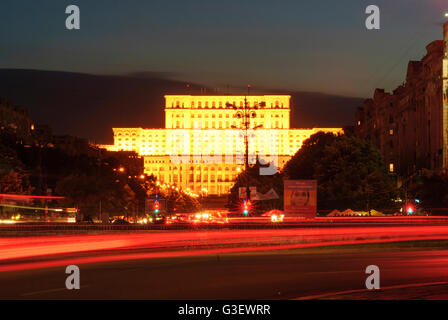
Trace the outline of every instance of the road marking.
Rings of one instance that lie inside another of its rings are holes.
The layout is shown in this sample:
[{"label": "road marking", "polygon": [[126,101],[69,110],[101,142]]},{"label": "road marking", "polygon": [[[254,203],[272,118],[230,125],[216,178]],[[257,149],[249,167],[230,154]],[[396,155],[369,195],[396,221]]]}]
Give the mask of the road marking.
[{"label": "road marking", "polygon": [[[68,288],[59,288],[55,289],[50,289],[38,291],[30,292],[22,294],[20,295],[23,296],[28,296],[42,294],[55,292],[64,291],[70,291],[66,289]],[[85,285],[80,288],[85,288],[89,286],[87,285]]]},{"label": "road marking", "polygon": [[419,283],[415,284],[397,285],[393,286],[383,287],[378,290],[359,289],[353,290],[349,290],[337,292],[327,293],[318,295],[301,297],[292,299],[290,300],[310,300],[319,299],[332,296],[343,295],[355,293],[359,293],[375,291],[381,291],[386,290],[399,289],[415,287],[433,286],[440,285],[448,285],[448,282],[432,282],[430,283]]}]

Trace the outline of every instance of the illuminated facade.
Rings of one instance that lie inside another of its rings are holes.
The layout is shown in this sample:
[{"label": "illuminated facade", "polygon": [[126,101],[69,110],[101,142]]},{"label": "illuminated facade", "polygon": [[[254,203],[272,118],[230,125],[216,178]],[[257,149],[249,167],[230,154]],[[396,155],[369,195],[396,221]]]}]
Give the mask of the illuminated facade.
[{"label": "illuminated facade", "polygon": [[421,61],[409,61],[405,83],[390,93],[386,92],[382,89],[376,89],[373,98],[365,101],[363,107],[357,109],[355,133],[359,137],[369,141],[379,148],[390,171],[402,176],[409,176],[422,169],[441,170],[448,168],[448,21],[444,26],[444,39],[431,42],[426,48],[427,52]]},{"label": "illuminated facade", "polygon": [[313,134],[321,131],[337,133],[343,132],[341,128],[290,129],[290,95],[234,96],[223,96],[167,95],[165,99],[165,129],[114,128],[114,145],[101,146],[111,151],[134,151],[144,158],[145,174],[156,176],[160,182],[191,190],[196,193],[205,192],[218,195],[228,193],[238,174],[243,169],[245,146],[241,120],[235,116],[237,112],[232,106],[242,108],[246,102],[249,108],[259,108],[255,111],[255,117],[251,118],[250,128],[257,128],[248,130],[250,163],[254,163],[257,157],[275,163],[276,167],[282,167],[300,148],[303,142]]}]

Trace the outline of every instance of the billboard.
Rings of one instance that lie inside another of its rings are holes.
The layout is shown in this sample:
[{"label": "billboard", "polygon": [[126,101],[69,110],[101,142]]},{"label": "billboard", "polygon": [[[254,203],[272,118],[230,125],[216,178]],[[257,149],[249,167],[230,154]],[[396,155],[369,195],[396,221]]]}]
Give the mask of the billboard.
[{"label": "billboard", "polygon": [[284,180],[284,209],[285,215],[290,216],[300,216],[310,218],[316,217],[317,207],[317,180]]}]

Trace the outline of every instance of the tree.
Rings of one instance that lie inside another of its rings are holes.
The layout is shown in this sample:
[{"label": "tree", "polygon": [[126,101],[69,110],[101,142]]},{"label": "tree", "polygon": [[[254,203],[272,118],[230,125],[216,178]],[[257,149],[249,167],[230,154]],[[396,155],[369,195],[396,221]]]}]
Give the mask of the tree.
[{"label": "tree", "polygon": [[337,136],[331,133],[318,132],[310,137],[309,139],[305,140],[301,148],[285,165],[282,171],[286,178],[293,180],[300,179],[315,179],[315,168],[316,160],[322,158],[325,154],[325,147],[331,144],[336,140]]},{"label": "tree", "polygon": [[6,173],[0,174],[0,193],[19,194],[31,194],[33,189],[29,182],[28,176],[20,170],[12,170]]},{"label": "tree", "polygon": [[191,197],[180,190],[170,188],[160,190],[160,197],[166,199],[166,211],[168,214],[172,214],[176,212],[194,212],[200,209],[200,204],[198,199]]},{"label": "tree", "polygon": [[446,171],[436,172],[428,170],[424,170],[419,176],[412,180],[409,187],[409,195],[415,199],[419,199],[421,202],[421,206],[427,209],[436,208],[448,208],[448,172]]},{"label": "tree", "polygon": [[82,174],[80,175],[70,175],[60,180],[57,185],[56,192],[67,197],[69,201],[73,203],[78,208],[82,214],[84,219],[88,217],[92,219],[99,217],[100,207],[101,204],[101,210],[113,215],[127,215],[132,211],[135,200],[135,194],[128,185],[113,177],[104,175],[100,176]]},{"label": "tree", "polygon": [[262,166],[258,161],[255,165],[239,174],[234,185],[231,189],[228,199],[228,205],[231,211],[240,211],[241,201],[239,198],[239,187],[247,187],[247,179],[249,179],[249,186],[256,187],[257,189],[257,193],[265,193],[273,189],[279,195],[279,199],[266,200],[260,201],[252,201],[253,213],[258,214],[273,209],[283,209],[283,181],[282,176],[279,172],[274,175],[260,175],[260,169]]},{"label": "tree", "polygon": [[24,167],[23,163],[19,160],[16,152],[13,148],[7,147],[4,145],[0,144],[0,193],[23,194],[31,193],[33,190],[30,183],[30,175],[22,168]]},{"label": "tree", "polygon": [[349,208],[356,210],[383,209],[394,207],[393,199],[397,196],[397,189],[382,160],[379,150],[369,143],[352,136],[335,136],[330,134],[318,133],[306,141],[303,146],[287,164],[283,172],[286,179],[316,179],[318,183],[318,209],[338,209],[343,210]]}]

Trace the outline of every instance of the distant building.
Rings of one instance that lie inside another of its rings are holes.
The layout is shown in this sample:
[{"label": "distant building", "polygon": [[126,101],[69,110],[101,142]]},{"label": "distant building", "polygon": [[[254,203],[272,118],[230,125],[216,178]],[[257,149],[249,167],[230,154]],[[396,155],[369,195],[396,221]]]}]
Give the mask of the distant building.
[{"label": "distant building", "polygon": [[[250,128],[259,128],[251,133],[253,137],[249,144],[250,154],[274,158],[278,167],[282,167],[301,147],[303,142],[313,134],[320,131],[342,133],[342,128],[290,129],[290,95],[280,95],[238,96],[232,95],[166,95],[165,100],[165,129],[114,128],[114,144],[99,146],[111,151],[134,151],[144,158],[144,168],[146,174],[155,176],[160,182],[190,190],[197,193],[205,192],[211,195],[227,194],[244,166],[244,137],[240,129],[242,120],[236,117],[238,110],[242,110],[246,98],[248,106],[254,110],[255,114],[250,121]],[[179,155],[182,162],[177,164],[175,158]]]},{"label": "distant building", "polygon": [[448,90],[448,21],[444,26],[444,40],[434,41],[426,47],[427,53],[421,61],[409,61],[406,82],[391,93],[386,92],[381,89],[376,89],[373,98],[365,101],[363,107],[356,110],[355,134],[359,137],[370,141],[379,148],[390,171],[403,176],[408,176],[421,169],[441,170],[448,167],[448,102],[447,98]]}]

